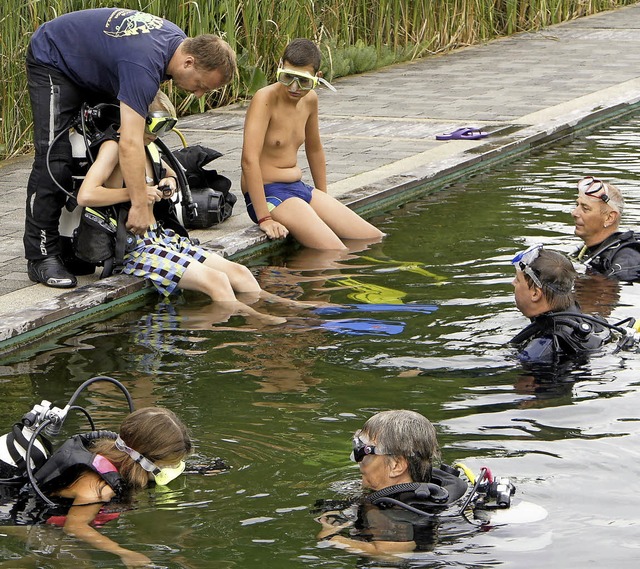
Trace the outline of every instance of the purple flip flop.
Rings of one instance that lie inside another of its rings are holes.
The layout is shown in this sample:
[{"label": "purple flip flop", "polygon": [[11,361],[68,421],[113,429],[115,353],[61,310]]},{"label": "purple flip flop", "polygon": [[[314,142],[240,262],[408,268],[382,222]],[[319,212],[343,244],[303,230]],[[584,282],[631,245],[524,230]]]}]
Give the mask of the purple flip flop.
[{"label": "purple flip flop", "polygon": [[444,133],[440,135],[436,135],[436,140],[475,140],[483,138],[488,136],[488,133],[484,132],[477,128],[469,127],[463,127],[449,133]]}]

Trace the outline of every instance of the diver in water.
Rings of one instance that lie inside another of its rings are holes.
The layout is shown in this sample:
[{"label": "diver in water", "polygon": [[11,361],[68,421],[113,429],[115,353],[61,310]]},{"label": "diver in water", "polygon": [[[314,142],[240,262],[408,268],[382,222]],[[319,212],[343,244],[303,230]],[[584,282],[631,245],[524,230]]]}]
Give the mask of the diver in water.
[{"label": "diver in water", "polygon": [[[106,506],[111,502],[125,502],[129,493],[144,488],[150,483],[165,486],[185,470],[185,458],[191,453],[192,443],[186,427],[173,412],[165,408],[149,407],[131,412],[123,421],[118,433],[110,431],[93,431],[72,436],[52,453],[49,440],[41,437],[41,428],[59,417],[58,426],[64,419],[64,409],[36,406],[11,432],[0,439],[0,485],[3,489],[0,507],[0,524],[4,533],[13,533],[11,526],[43,524],[63,527],[64,532],[85,542],[98,549],[118,555],[126,566],[149,566],[152,562],[146,555],[125,548],[98,532],[95,528],[119,516]],[[41,420],[46,416],[46,423]]]},{"label": "diver in water", "polygon": [[620,231],[619,224],[624,208],[624,199],[619,189],[612,184],[587,176],[578,182],[578,196],[576,200],[576,206],[572,211],[575,227],[575,234],[584,241],[584,245],[577,250],[574,256],[587,267],[587,271],[593,271],[619,281],[632,282],[640,281],[640,242],[633,231]]},{"label": "diver in water", "polygon": [[484,508],[509,508],[515,488],[506,478],[493,479],[486,468],[476,480],[466,467],[460,465],[471,484],[461,476],[459,470],[446,465],[437,468],[432,465],[439,459],[439,448],[435,429],[431,422],[419,413],[408,410],[391,410],[378,413],[367,420],[362,429],[354,433],[352,459],[359,464],[363,487],[372,491],[360,502],[341,510],[325,511],[317,520],[322,526],[317,539],[326,540],[334,546],[375,555],[380,555],[433,549],[436,538],[436,528],[443,517],[464,516],[468,508],[475,511]]},{"label": "diver in water", "polygon": [[543,249],[543,245],[535,245],[515,256],[512,262],[517,272],[513,282],[516,306],[523,315],[531,319],[531,324],[513,338],[510,343],[517,347],[519,359],[526,362],[545,363],[556,363],[563,359],[585,355],[598,349],[610,339],[610,326],[603,319],[584,314],[575,301],[573,290],[577,274],[571,262],[560,253]]}]

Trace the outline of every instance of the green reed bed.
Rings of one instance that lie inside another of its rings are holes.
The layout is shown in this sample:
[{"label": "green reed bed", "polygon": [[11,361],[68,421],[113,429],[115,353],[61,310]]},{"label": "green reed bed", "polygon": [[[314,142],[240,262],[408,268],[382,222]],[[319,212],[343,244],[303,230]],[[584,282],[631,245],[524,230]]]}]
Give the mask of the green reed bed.
[{"label": "green reed bed", "polygon": [[200,100],[194,100],[190,95],[167,88],[181,115],[201,111],[249,97],[271,77],[284,46],[293,37],[307,37],[321,44],[324,53],[323,72],[329,79],[370,70],[396,62],[424,56],[518,32],[532,30],[578,17],[635,3],[637,0],[188,0],[177,2],[160,0],[4,0],[0,23],[0,159],[29,151],[31,119],[24,67],[24,60],[29,37],[39,24],[58,15],[80,9],[108,6],[139,9],[164,17],[176,23],[190,35],[206,32],[221,34],[238,53],[239,73],[235,81],[224,89]]}]

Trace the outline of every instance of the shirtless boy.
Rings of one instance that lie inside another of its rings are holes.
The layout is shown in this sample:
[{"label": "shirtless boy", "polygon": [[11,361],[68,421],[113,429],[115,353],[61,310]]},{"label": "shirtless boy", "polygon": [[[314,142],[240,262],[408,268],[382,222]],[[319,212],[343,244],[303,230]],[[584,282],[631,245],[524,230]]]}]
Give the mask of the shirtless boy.
[{"label": "shirtless boy", "polygon": [[[327,83],[318,76],[321,56],[318,48],[311,40],[295,39],[286,48],[276,76],[277,82],[261,89],[256,93],[247,112],[244,129],[241,184],[250,217],[270,239],[284,238],[290,233],[303,245],[310,248],[329,250],[347,250],[341,239],[377,240],[383,238],[384,234],[349,208],[327,193],[326,167],[325,156],[320,138],[318,120],[318,97],[314,89],[320,82]],[[297,162],[297,153],[303,142],[314,184],[313,188],[302,181],[302,171]]]}]

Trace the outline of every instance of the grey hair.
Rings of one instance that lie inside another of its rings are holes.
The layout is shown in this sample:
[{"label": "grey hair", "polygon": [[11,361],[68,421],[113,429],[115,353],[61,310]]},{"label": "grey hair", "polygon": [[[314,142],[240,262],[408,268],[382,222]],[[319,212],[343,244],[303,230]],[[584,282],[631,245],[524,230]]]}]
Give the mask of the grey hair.
[{"label": "grey hair", "polygon": [[619,188],[614,185],[610,183],[605,183],[607,189],[607,193],[609,197],[609,201],[605,204],[603,203],[602,213],[608,213],[608,206],[614,209],[617,209],[621,218],[625,206],[625,202],[621,192]]},{"label": "grey hair", "polygon": [[410,476],[414,482],[428,482],[431,477],[431,469],[434,461],[439,460],[440,456],[436,430],[429,420],[419,413],[408,410],[391,410],[378,413],[367,420],[361,430],[370,440],[374,441],[380,452],[397,458],[404,457],[408,463]]}]

